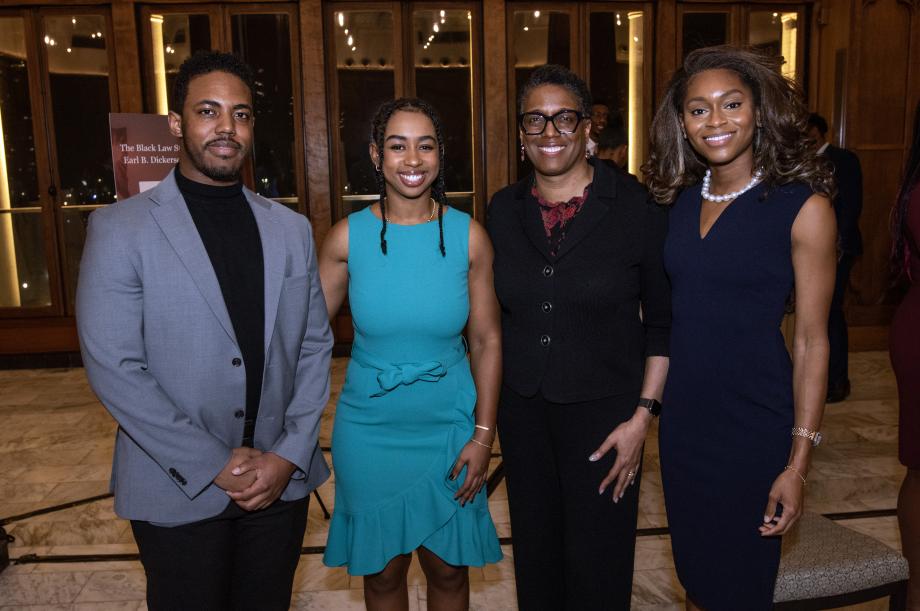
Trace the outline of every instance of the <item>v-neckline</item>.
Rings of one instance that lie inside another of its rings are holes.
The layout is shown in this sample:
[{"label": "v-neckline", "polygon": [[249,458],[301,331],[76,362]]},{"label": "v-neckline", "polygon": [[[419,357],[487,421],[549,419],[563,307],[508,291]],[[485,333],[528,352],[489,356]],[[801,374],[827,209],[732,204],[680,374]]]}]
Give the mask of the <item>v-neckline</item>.
[{"label": "v-neckline", "polygon": [[705,233],[702,232],[702,215],[704,200],[700,193],[697,217],[697,235],[700,242],[706,242],[708,238],[716,227],[723,216],[727,213],[729,209],[737,204],[739,200],[743,198],[748,192],[743,193],[723,207]]}]

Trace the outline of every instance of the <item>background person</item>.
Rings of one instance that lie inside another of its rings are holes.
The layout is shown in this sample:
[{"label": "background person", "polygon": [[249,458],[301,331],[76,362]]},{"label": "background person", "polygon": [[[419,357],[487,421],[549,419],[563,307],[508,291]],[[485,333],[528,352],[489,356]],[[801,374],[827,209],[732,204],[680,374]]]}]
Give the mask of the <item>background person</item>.
[{"label": "background person", "polygon": [[829,358],[827,404],[844,400],[851,392],[848,374],[848,340],[847,325],[843,308],[844,299],[854,261],[863,252],[862,239],[859,227],[863,193],[861,165],[857,156],[850,151],[830,144],[826,138],[828,127],[827,120],[813,112],[808,119],[808,134],[815,142],[817,153],[830,161],[837,185],[837,194],[833,202],[838,232],[838,258],[834,291],[829,317],[829,330],[830,354]]},{"label": "background person", "polygon": [[[704,48],[690,53],[670,83],[652,125],[652,154],[645,168],[650,190],[658,202],[673,202],[664,260],[672,285],[674,321],[671,338],[671,366],[665,391],[659,445],[665,500],[677,573],[687,593],[687,609],[758,611],[772,609],[781,538],[802,511],[812,444],[817,443],[824,406],[828,360],[827,318],[833,286],[836,257],[835,221],[829,199],[833,194],[833,177],[809,147],[804,128],[807,115],[793,83],[781,77],[774,59],[728,46]],[[792,363],[779,328],[792,287],[796,290],[796,317]]]},{"label": "background person", "polygon": [[518,104],[522,152],[533,163],[534,173],[495,194],[489,206],[487,227],[495,248],[495,284],[502,310],[503,373],[499,425],[508,490],[518,604],[521,611],[548,610],[628,609],[630,605],[638,500],[640,466],[646,431],[658,407],[667,371],[670,296],[661,258],[667,223],[666,210],[649,203],[645,189],[602,162],[585,158],[591,100],[585,83],[565,67],[548,65],[536,69],[522,88]]},{"label": "background person", "polygon": [[608,104],[600,100],[596,100],[591,104],[590,119],[590,126],[589,135],[586,144],[586,153],[587,157],[591,157],[595,156],[600,133],[606,128],[610,111]]}]

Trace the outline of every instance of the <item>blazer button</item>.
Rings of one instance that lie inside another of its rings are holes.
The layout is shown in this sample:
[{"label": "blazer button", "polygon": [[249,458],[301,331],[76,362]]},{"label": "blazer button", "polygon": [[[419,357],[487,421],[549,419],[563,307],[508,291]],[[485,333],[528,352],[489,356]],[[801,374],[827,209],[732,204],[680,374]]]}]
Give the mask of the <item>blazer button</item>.
[{"label": "blazer button", "polygon": [[240,409],[241,410],[236,410],[234,413],[234,417],[238,419],[240,419],[244,417],[245,413],[244,411]]},{"label": "blazer button", "polygon": [[168,471],[171,476],[176,477],[178,474],[177,470],[174,468],[169,468],[169,470]]},{"label": "blazer button", "polygon": [[236,357],[232,359],[231,364],[235,367],[240,367],[242,364],[242,360],[238,357]]},{"label": "blazer button", "polygon": [[541,345],[545,347],[550,345],[551,340],[550,336],[544,334],[540,337],[540,341]]},{"label": "blazer button", "polygon": [[547,265],[543,268],[542,272],[545,278],[546,277],[550,277],[554,274],[554,270],[553,266],[549,265]]},{"label": "blazer button", "polygon": [[543,312],[548,314],[552,311],[553,307],[552,303],[548,301],[544,301],[541,305],[541,308]]}]

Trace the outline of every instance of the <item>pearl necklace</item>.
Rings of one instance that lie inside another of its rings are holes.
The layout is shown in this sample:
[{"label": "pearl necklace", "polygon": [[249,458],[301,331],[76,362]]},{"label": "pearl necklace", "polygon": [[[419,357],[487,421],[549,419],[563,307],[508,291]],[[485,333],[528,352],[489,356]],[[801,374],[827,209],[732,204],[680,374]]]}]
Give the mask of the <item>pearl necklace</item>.
[{"label": "pearl necklace", "polygon": [[[429,217],[425,222],[427,223],[433,220],[436,209],[436,203],[434,199],[430,197],[431,205],[432,203],[431,211]],[[390,219],[389,219],[388,215],[384,215],[384,218],[387,223],[391,223]]]},{"label": "pearl necklace", "polygon": [[730,202],[751,189],[761,181],[763,174],[762,170],[755,171],[750,181],[744,187],[739,190],[722,195],[714,195],[710,193],[711,173],[711,169],[707,169],[703,178],[701,195],[703,199],[718,203]]}]

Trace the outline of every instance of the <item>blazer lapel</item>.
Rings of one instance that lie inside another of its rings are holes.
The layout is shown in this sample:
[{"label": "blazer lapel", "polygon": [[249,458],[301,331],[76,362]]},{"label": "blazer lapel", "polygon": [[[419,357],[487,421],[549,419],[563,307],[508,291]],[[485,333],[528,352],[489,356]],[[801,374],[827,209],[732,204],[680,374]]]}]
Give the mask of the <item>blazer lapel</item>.
[{"label": "blazer lapel", "polygon": [[267,355],[275,324],[282,286],[285,274],[286,250],[283,234],[280,229],[276,216],[270,209],[274,204],[263,201],[247,189],[243,189],[255,217],[258,226],[263,253],[264,277],[264,333],[265,351]]},{"label": "blazer lapel", "polygon": [[591,160],[589,161],[594,167],[594,175],[588,197],[573,221],[572,227],[566,234],[560,246],[556,256],[557,261],[563,257],[600,224],[600,220],[610,211],[610,202],[615,196],[615,178],[607,174],[615,171],[606,166],[603,161]]},{"label": "blazer lapel", "polygon": [[191,276],[215,316],[233,342],[238,345],[218,281],[209,257],[183,197],[179,191],[172,172],[154,189],[150,196],[159,206],[150,212]]},{"label": "blazer lapel", "polygon": [[538,204],[530,193],[529,181],[523,181],[519,184],[515,194],[519,217],[524,231],[535,247],[547,261],[553,260],[549,253],[549,245]]}]

